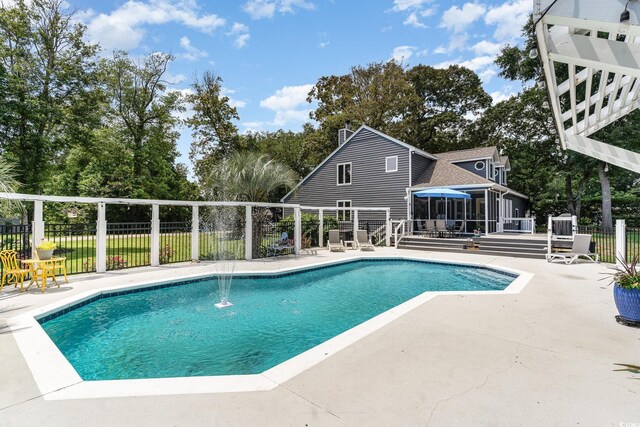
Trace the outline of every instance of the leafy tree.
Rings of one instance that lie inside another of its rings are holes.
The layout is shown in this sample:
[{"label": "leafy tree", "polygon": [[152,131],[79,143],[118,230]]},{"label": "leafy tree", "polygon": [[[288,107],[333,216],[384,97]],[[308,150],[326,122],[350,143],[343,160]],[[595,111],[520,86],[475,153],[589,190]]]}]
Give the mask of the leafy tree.
[{"label": "leafy tree", "polygon": [[1,147],[6,158],[17,165],[16,178],[23,183],[26,191],[40,193],[55,159],[70,141],[62,137],[67,126],[82,120],[70,106],[85,92],[95,69],[95,54],[98,46],[84,42],[85,28],[74,20],[73,14],[64,11],[64,0],[34,0],[28,3],[23,0],[19,0],[12,6],[0,6],[0,62],[4,78],[3,90],[5,95],[0,133],[2,137]]},{"label": "leafy tree", "polygon": [[[347,119],[355,125],[365,124],[395,137],[404,139],[406,127],[403,123],[419,100],[402,66],[393,61],[370,64],[366,67],[358,66],[352,67],[350,73],[342,76],[331,76],[321,77],[309,93],[307,102],[318,101],[318,106],[311,114],[311,118],[320,122],[322,127],[329,127],[336,130],[342,127]],[[333,141],[337,147],[337,132],[334,132]]]},{"label": "leafy tree", "polygon": [[468,148],[461,137],[463,131],[470,121],[466,115],[478,115],[491,105],[491,98],[484,90],[480,79],[475,72],[457,65],[452,65],[444,69],[439,69],[423,65],[419,65],[407,71],[408,78],[420,100],[413,111],[412,120],[408,122],[411,127],[411,136],[413,144],[429,152],[440,152]]},{"label": "leafy tree", "polygon": [[213,168],[220,160],[229,155],[238,143],[238,131],[232,120],[239,120],[237,109],[229,104],[229,98],[222,94],[222,78],[207,70],[200,79],[196,79],[192,86],[194,93],[186,96],[187,101],[192,104],[194,113],[192,117],[186,120],[186,124],[192,128],[193,141],[191,145],[190,158],[194,164],[196,175],[202,179],[209,174]]},{"label": "leafy tree", "polygon": [[[15,180],[15,169],[4,159],[0,157],[0,192],[7,193],[16,193],[20,187],[20,183]],[[5,200],[0,201],[0,215],[5,216],[9,216],[23,211],[23,205],[18,201]]]}]

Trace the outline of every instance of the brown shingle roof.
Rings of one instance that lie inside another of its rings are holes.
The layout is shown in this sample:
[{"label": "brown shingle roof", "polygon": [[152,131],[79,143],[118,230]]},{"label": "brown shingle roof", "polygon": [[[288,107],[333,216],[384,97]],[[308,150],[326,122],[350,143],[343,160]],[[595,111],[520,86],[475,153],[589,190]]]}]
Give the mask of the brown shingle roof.
[{"label": "brown shingle roof", "polygon": [[471,149],[454,151],[446,152],[435,154],[437,158],[446,160],[451,161],[456,161],[469,159],[488,158],[494,157],[497,153],[497,149],[494,145],[490,147],[480,147]]},{"label": "brown shingle roof", "polygon": [[413,187],[440,187],[462,185],[487,184],[494,184],[494,182],[488,180],[474,173],[452,164],[445,160],[438,160],[431,163],[418,179]]}]

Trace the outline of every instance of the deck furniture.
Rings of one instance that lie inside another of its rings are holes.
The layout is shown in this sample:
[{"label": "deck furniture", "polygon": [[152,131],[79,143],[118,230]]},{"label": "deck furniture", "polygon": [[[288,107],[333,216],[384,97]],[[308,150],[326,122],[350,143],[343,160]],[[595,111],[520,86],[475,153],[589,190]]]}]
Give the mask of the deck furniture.
[{"label": "deck furniture", "polygon": [[339,251],[344,252],[346,248],[342,240],[340,239],[339,234],[339,230],[329,230],[328,249],[333,252],[334,251]]},{"label": "deck furniture", "polygon": [[446,221],[443,219],[439,219],[435,221],[435,230],[436,232],[438,237],[449,237],[450,233],[450,232],[446,225]]},{"label": "deck furniture", "polygon": [[27,288],[27,289],[34,283],[41,287],[43,294],[45,291],[47,279],[51,278],[54,283],[59,287],[59,284],[56,279],[56,271],[59,270],[64,273],[65,282],[69,282],[66,275],[66,257],[53,257],[47,260],[41,260],[36,257],[31,259],[21,260],[21,262],[29,267],[29,273],[31,276],[31,280]]},{"label": "deck furniture", "polygon": [[293,251],[295,252],[294,248],[291,244],[287,232],[282,232],[280,240],[273,245],[267,249],[267,255],[271,255],[275,256],[284,252]]},{"label": "deck furniture", "polygon": [[361,251],[362,250],[368,250],[372,251],[374,250],[374,246],[371,242],[370,238],[368,237],[367,232],[366,230],[357,230],[356,233],[356,240],[357,244]]},{"label": "deck furniture", "polygon": [[18,262],[16,250],[2,250],[0,253],[0,258],[3,266],[1,283],[0,284],[0,291],[6,283],[13,283],[15,288],[19,282],[21,293],[24,289],[23,286],[26,275],[31,271],[27,268],[21,268]]},{"label": "deck furniture", "polygon": [[599,254],[590,252],[591,235],[587,234],[575,234],[571,250],[570,252],[554,252],[545,255],[547,262],[550,262],[556,258],[564,260],[565,264],[571,264],[580,257],[584,257],[587,258],[593,262],[599,262]]}]

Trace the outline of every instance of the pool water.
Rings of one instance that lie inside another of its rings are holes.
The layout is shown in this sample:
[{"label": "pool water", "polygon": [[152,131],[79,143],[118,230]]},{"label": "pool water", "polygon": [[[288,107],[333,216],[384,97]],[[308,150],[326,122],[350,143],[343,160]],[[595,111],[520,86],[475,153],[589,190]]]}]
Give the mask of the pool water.
[{"label": "pool water", "polygon": [[229,299],[236,305],[220,310],[213,305],[219,301],[217,278],[182,283],[176,286],[103,298],[43,322],[42,327],[84,380],[99,380],[254,374],[262,372],[426,291],[466,291],[503,290],[514,280],[514,276],[483,268],[403,260],[362,260],[280,276],[234,278]]}]

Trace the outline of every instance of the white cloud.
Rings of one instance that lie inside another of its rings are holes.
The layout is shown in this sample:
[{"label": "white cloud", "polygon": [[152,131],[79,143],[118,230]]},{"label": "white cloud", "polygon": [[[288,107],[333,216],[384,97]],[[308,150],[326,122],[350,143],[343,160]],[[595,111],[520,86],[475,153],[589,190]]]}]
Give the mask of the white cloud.
[{"label": "white cloud", "polygon": [[494,38],[499,41],[507,41],[517,39],[521,37],[521,32],[524,25],[527,21],[529,15],[532,11],[532,2],[529,0],[514,0],[505,3],[499,6],[490,8],[484,19],[487,25],[496,25],[496,29],[494,33]]},{"label": "white cloud", "polygon": [[247,105],[246,101],[236,99],[231,96],[235,93],[236,93],[236,90],[224,87],[221,87],[221,92],[220,90],[221,95],[226,96],[229,100],[228,102],[230,106],[237,108],[243,108]]},{"label": "white cloud", "polygon": [[486,8],[484,5],[476,3],[466,3],[460,8],[453,6],[444,12],[440,26],[456,32],[462,32],[470,25],[481,17],[486,12]]},{"label": "white cloud", "polygon": [[413,9],[413,10],[420,9],[426,4],[431,3],[431,0],[394,0],[394,5],[391,11],[401,12]]},{"label": "white cloud", "polygon": [[271,18],[275,15],[276,10],[283,14],[288,13],[295,13],[296,8],[311,10],[315,9],[315,5],[311,2],[306,0],[248,0],[243,6],[243,11],[247,13],[251,18],[255,20]]},{"label": "white cloud", "polygon": [[235,38],[233,43],[236,48],[241,48],[245,46],[250,38],[249,27],[242,23],[234,22],[231,29],[229,33],[226,33],[230,36]]},{"label": "white cloud", "polygon": [[489,83],[489,82],[493,77],[497,75],[497,71],[493,68],[488,68],[478,74],[478,75],[484,84]]},{"label": "white cloud", "polygon": [[301,104],[305,104],[307,96],[313,87],[312,83],[303,85],[295,86],[287,86],[277,90],[275,94],[261,101],[260,106],[274,111],[291,110]]},{"label": "white cloud", "polygon": [[115,49],[132,49],[138,47],[145,34],[144,25],[158,25],[175,22],[206,33],[211,33],[225,24],[225,20],[214,14],[200,14],[196,2],[192,0],[187,0],[175,2],[167,0],[150,0],[146,2],[130,0],[108,14],[103,13],[96,15],[85,15],[87,30],[90,39],[95,42],[99,42],[104,49],[108,52]]},{"label": "white cloud", "polygon": [[440,46],[433,52],[440,54],[449,54],[454,52],[459,51],[465,50],[467,43],[469,37],[467,33],[460,34],[454,34],[450,37],[448,46]]},{"label": "white cloud", "polygon": [[502,49],[503,45],[499,43],[494,43],[486,40],[482,40],[471,47],[471,48],[477,56],[484,55],[497,55],[500,51]]},{"label": "white cloud", "polygon": [[399,64],[405,63],[413,54],[416,50],[416,47],[412,46],[408,46],[404,45],[406,46],[401,46],[395,47],[392,54],[390,59],[393,60]]},{"label": "white cloud", "polygon": [[412,11],[408,16],[403,23],[406,26],[412,26],[416,28],[427,28],[427,25],[426,25],[419,21],[419,19],[416,13]]},{"label": "white cloud", "polygon": [[499,91],[491,92],[490,95],[492,99],[492,104],[494,105],[500,102],[507,100],[516,94],[508,89],[503,89],[503,91]]},{"label": "white cloud", "polygon": [[452,65],[459,65],[467,68],[477,73],[484,83],[487,83],[491,78],[497,74],[493,67],[494,67],[494,56],[484,55],[467,60],[463,60],[460,58],[453,60],[444,61],[433,66],[436,68],[446,68]]},{"label": "white cloud", "polygon": [[277,90],[274,94],[261,101],[260,106],[276,112],[272,123],[262,122],[261,125],[282,126],[289,124],[301,124],[309,120],[310,108],[300,108],[300,106],[308,106],[306,100],[308,94],[313,87],[312,83],[298,86],[287,86]]},{"label": "white cloud", "polygon": [[179,54],[178,57],[185,59],[189,61],[195,61],[198,59],[203,58],[208,56],[208,52],[199,49],[192,45],[190,39],[184,35],[180,40],[180,46],[186,51]]}]

